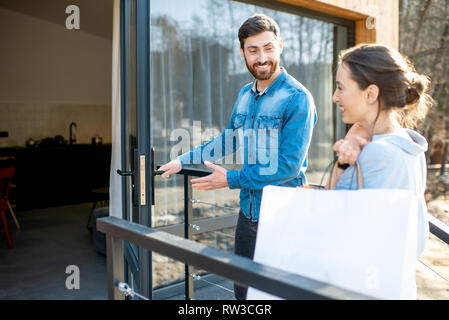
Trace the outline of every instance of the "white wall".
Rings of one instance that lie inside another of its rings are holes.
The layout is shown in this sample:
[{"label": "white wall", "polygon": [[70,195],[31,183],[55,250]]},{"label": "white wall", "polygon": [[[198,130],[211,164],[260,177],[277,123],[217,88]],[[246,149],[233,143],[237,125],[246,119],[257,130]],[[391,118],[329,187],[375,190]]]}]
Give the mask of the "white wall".
[{"label": "white wall", "polygon": [[[23,146],[29,137],[37,140],[61,134],[68,140],[68,126],[72,120],[78,123],[77,137],[79,143],[89,143],[92,136],[99,134],[104,137],[104,142],[111,142],[111,88],[112,40],[82,31],[82,11],[81,15],[81,30],[67,30],[63,24],[59,25],[14,11],[0,8],[0,131],[9,131],[9,138],[0,140],[0,146]],[[61,11],[61,20],[65,21],[66,13]],[[112,5],[110,15],[112,29]]]}]

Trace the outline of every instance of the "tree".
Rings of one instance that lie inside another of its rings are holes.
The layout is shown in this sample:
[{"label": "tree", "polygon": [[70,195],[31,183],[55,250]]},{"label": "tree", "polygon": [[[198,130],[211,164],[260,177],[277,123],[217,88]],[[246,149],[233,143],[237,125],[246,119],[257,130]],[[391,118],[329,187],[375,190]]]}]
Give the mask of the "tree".
[{"label": "tree", "polygon": [[[449,0],[402,0],[400,3],[400,51],[404,54],[409,57],[414,64],[418,72],[429,75],[432,80],[431,94],[435,101],[435,106],[419,129],[427,136],[430,146],[429,158],[434,152],[440,152],[440,156],[435,158],[432,162],[446,163],[442,150],[446,144],[446,151],[449,141],[449,44]],[[431,150],[438,144],[441,150]]]}]

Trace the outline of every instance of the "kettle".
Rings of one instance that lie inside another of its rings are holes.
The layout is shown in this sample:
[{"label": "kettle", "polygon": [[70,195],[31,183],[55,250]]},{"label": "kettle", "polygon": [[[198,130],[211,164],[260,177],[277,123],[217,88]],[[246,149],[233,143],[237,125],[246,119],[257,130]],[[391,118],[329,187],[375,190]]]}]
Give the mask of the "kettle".
[{"label": "kettle", "polygon": [[101,137],[98,135],[96,135],[96,136],[92,138],[92,144],[97,145],[101,145],[102,143],[102,137]]}]

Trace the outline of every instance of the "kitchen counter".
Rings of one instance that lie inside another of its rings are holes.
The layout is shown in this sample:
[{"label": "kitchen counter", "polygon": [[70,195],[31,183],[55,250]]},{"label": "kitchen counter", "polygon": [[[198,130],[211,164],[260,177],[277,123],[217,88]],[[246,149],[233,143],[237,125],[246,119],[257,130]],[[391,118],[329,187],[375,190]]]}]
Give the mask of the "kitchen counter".
[{"label": "kitchen counter", "polygon": [[96,196],[92,189],[109,186],[111,148],[110,144],[97,145],[85,144],[52,146],[37,148],[14,147],[0,148],[0,157],[15,157],[14,163],[16,170],[14,181],[16,187],[13,194],[15,199],[11,199],[16,203],[18,210],[58,206],[84,202],[94,201]]}]

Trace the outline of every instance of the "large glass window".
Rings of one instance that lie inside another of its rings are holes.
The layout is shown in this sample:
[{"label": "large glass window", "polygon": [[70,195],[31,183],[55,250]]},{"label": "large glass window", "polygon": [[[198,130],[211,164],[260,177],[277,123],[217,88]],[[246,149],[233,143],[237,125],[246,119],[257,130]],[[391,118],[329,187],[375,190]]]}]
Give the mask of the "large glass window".
[{"label": "large glass window", "polygon": [[[332,145],[344,128],[337,124],[339,120],[332,102],[336,48],[346,42],[347,28],[332,23],[310,18],[289,11],[284,7],[270,9],[247,3],[225,0],[155,0],[150,2],[150,65],[151,143],[155,148],[155,161],[158,166],[169,161],[171,148],[179,141],[170,141],[170,136],[175,129],[188,129],[194,139],[192,146],[204,143],[222,131],[228,123],[236,99],[241,86],[253,81],[239,52],[238,30],[241,24],[254,13],[264,13],[274,18],[279,24],[285,45],[280,64],[294,77],[311,91],[317,107],[318,119],[309,153],[309,168],[306,174],[310,182],[318,184],[325,169],[333,158]],[[179,176],[168,179],[156,179],[155,206],[152,219],[154,227],[183,223],[183,178]],[[195,218],[214,217],[239,212],[239,191],[226,189],[213,192],[193,191]],[[170,262],[167,258],[155,255],[156,264],[153,282],[155,286],[166,284],[183,277],[183,265]],[[203,235],[207,244],[233,251],[233,228]],[[194,133],[195,121],[200,121],[202,136]],[[160,265],[165,261],[167,266]]]}]

